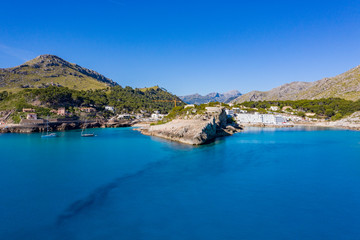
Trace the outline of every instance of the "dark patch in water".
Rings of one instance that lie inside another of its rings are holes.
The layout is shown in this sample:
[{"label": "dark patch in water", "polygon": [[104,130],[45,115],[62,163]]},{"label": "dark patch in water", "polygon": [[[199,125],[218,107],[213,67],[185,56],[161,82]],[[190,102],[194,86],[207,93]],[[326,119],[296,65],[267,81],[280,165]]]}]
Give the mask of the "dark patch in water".
[{"label": "dark patch in water", "polygon": [[106,198],[111,191],[116,188],[122,183],[127,180],[133,178],[143,175],[146,172],[154,168],[156,168],[164,162],[154,162],[156,163],[151,163],[147,165],[144,169],[140,170],[139,171],[116,179],[110,183],[106,185],[100,187],[95,190],[89,195],[83,199],[78,200],[69,205],[64,212],[57,217],[57,224],[60,225],[64,223],[67,220],[81,213],[94,206],[101,204]]}]

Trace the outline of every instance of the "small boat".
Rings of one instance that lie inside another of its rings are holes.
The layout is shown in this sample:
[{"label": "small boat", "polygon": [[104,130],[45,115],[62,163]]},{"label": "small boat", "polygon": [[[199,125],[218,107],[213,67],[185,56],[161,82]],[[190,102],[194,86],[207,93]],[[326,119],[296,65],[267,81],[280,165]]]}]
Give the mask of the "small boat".
[{"label": "small boat", "polygon": [[84,133],[84,131],[86,128],[86,120],[85,118],[85,123],[81,133],[81,137],[94,137],[95,136],[94,133]]},{"label": "small boat", "polygon": [[81,134],[81,137],[92,137],[96,136],[92,133],[87,133],[89,134]]},{"label": "small boat", "polygon": [[52,138],[57,137],[57,134],[55,133],[52,133],[44,135],[40,136],[43,138]]},{"label": "small boat", "polygon": [[49,121],[47,117],[47,133],[46,134],[41,136],[41,138],[53,138],[57,137],[57,134],[55,133],[49,133],[49,123],[48,125]]}]

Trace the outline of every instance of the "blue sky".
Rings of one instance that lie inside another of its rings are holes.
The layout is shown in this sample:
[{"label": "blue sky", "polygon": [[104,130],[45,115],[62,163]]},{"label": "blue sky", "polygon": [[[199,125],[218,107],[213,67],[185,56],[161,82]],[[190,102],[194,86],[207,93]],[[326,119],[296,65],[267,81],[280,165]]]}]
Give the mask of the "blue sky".
[{"label": "blue sky", "polygon": [[18,65],[41,54],[55,54],[69,61],[97,71],[125,86],[140,87],[159,85],[178,95],[196,93],[204,94],[215,91],[221,92],[236,89],[244,93],[253,90],[268,90],[281,84],[293,81],[313,81],[336,75],[360,64],[360,1],[310,1],[306,0],[282,1],[226,1],[167,0],[141,1],[136,0],[62,1],[29,1],[5,0],[1,2],[0,29],[0,67],[10,67]]}]

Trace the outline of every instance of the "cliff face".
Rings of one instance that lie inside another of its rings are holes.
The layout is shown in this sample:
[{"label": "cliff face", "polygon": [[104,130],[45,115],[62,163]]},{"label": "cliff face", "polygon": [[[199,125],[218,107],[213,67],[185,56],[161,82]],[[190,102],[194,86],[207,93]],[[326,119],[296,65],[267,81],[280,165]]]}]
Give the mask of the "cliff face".
[{"label": "cliff face", "polygon": [[180,119],[176,119],[172,121],[165,124],[151,126],[147,128],[142,129],[141,132],[146,135],[155,136],[187,144],[195,145],[199,145],[208,143],[217,137],[224,136],[232,135],[234,133],[238,132],[242,129],[235,124],[229,124],[227,121],[227,117],[224,109],[219,108],[218,110],[209,112],[209,111],[204,114],[200,114],[192,117],[191,118],[187,117]]}]

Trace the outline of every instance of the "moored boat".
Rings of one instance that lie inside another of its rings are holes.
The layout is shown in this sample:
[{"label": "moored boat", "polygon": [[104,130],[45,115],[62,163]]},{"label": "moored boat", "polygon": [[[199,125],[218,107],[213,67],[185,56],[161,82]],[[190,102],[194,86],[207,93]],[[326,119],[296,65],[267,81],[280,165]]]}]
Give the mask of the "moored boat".
[{"label": "moored boat", "polygon": [[46,134],[41,136],[41,138],[52,138],[57,137],[57,134],[55,133],[49,133],[49,123],[48,125],[49,121],[47,117],[47,133]]},{"label": "moored boat", "polygon": [[85,123],[81,133],[81,137],[93,137],[96,135],[93,133],[84,133],[84,131],[86,128],[86,120],[85,118]]}]

